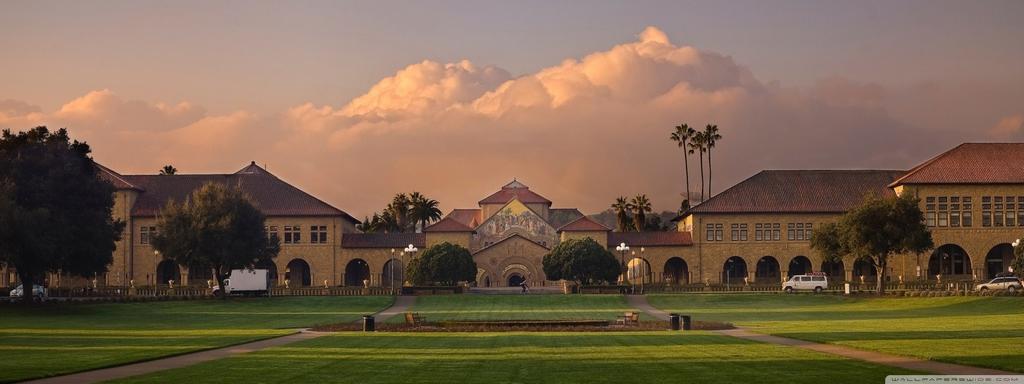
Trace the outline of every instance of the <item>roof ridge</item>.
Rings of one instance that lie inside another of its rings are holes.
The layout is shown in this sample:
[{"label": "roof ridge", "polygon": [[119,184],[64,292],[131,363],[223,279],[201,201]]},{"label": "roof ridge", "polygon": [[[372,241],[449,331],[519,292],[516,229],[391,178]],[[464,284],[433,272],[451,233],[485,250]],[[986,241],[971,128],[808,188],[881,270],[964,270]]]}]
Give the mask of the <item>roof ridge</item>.
[{"label": "roof ridge", "polygon": [[545,246],[533,240],[518,233],[513,233],[509,235],[496,241],[491,244],[477,250],[474,254],[482,252],[487,249],[494,247],[514,237],[519,237],[532,243],[545,249],[552,249]]},{"label": "roof ridge", "polygon": [[961,143],[953,148],[941,153],[922,163],[914,167],[907,171],[907,173],[888,184],[888,188],[894,188],[899,185],[902,181],[915,174],[921,170],[953,152],[970,143]]},{"label": "roof ridge", "polygon": [[567,227],[582,220],[585,220],[589,222],[597,225],[603,228],[608,231],[611,231],[611,228],[609,228],[586,215],[582,216],[569,222],[556,229],[556,232],[561,232]]}]

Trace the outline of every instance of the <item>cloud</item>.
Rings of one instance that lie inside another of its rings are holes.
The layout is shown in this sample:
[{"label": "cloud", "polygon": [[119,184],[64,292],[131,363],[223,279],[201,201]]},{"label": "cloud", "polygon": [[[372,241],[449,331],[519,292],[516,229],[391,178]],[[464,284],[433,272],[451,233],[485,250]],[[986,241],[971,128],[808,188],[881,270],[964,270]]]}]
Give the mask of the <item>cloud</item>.
[{"label": "cloud", "polygon": [[998,123],[989,130],[989,133],[993,138],[1003,140],[1020,140],[1024,139],[1024,115],[1014,115],[1002,118]]},{"label": "cloud", "polygon": [[[18,127],[41,123],[68,127],[93,145],[97,159],[126,172],[153,172],[164,164],[173,164],[185,172],[230,172],[253,160],[268,165],[273,173],[360,217],[382,207],[393,193],[417,190],[439,199],[445,210],[472,205],[515,176],[560,206],[578,207],[589,213],[605,209],[617,195],[649,194],[658,209],[675,209],[683,189],[682,151],[667,139],[672,127],[683,122],[699,128],[709,123],[717,124],[724,136],[712,154],[712,181],[716,192],[764,168],[907,168],[963,140],[990,135],[1021,135],[1021,117],[1012,114],[987,132],[935,128],[915,123],[932,117],[904,118],[929,107],[920,96],[937,94],[932,88],[905,90],[833,76],[806,87],[788,87],[758,79],[751,70],[724,54],[673,43],[664,32],[649,26],[632,41],[515,77],[497,66],[482,66],[466,61],[443,64],[427,60],[412,64],[379,81],[364,94],[338,106],[301,103],[282,111],[211,114],[189,101],[172,104],[125,100],[108,90],[93,91],[48,114],[24,102],[0,101],[0,127]],[[697,157],[691,158],[691,190],[698,191]]]}]

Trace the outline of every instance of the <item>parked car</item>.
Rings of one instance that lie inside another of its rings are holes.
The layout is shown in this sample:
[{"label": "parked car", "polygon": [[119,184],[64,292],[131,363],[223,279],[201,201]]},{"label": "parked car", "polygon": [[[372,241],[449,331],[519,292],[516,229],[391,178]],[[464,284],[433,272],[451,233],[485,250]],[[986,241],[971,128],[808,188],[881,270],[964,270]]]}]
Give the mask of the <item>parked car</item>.
[{"label": "parked car", "polygon": [[1012,293],[1017,291],[1024,290],[1024,286],[1020,278],[1009,276],[1007,277],[997,277],[986,283],[976,285],[974,289],[982,292],[990,290],[1005,290]]},{"label": "parked car", "polygon": [[[41,299],[45,298],[47,294],[47,290],[41,285],[33,285],[33,297]],[[20,284],[10,291],[10,297],[17,298],[24,297],[24,290],[23,285]]]},{"label": "parked car", "polygon": [[782,287],[785,292],[792,292],[798,290],[812,290],[818,294],[828,287],[828,283],[827,276],[822,273],[810,273],[812,274],[799,275],[795,275],[789,280],[783,283]]}]

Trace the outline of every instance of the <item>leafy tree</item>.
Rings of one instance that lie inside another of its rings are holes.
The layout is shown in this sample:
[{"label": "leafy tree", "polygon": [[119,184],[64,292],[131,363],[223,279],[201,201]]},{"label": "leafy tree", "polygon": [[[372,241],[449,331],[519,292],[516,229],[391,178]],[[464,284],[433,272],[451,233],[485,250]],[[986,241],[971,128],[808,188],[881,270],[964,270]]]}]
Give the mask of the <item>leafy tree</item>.
[{"label": "leafy tree", "polygon": [[826,260],[833,261],[841,260],[843,255],[850,255],[859,260],[864,260],[873,264],[878,272],[876,290],[879,295],[884,294],[884,284],[889,256],[906,253],[922,253],[934,247],[930,231],[924,223],[924,217],[919,207],[919,199],[909,195],[887,198],[868,197],[862,204],[843,215],[837,223],[824,225],[811,236],[811,247],[822,253]]},{"label": "leafy tree", "polygon": [[170,165],[164,165],[166,166],[162,167],[159,173],[161,175],[175,175],[178,171],[174,166]]},{"label": "leafy tree", "polygon": [[442,211],[438,208],[439,204],[438,200],[431,199],[424,196],[418,192],[413,192],[410,196],[410,214],[414,222],[419,222],[421,230],[425,230],[429,223],[442,219]]},{"label": "leafy tree", "polygon": [[678,211],[677,214],[681,215],[687,211],[691,208],[689,199],[683,199],[681,203]]},{"label": "leafy tree", "polygon": [[650,200],[646,196],[645,194],[635,196],[631,201],[630,204],[634,212],[633,220],[636,231],[640,232],[645,231],[648,223],[646,214],[653,211]]},{"label": "leafy tree", "polygon": [[563,279],[588,284],[593,284],[601,282],[614,282],[621,272],[620,266],[614,255],[605,247],[590,238],[581,240],[571,239],[561,242],[553,248],[551,252],[543,258],[543,268],[548,279],[555,280]]},{"label": "leafy tree", "polygon": [[627,232],[631,219],[628,213],[633,209],[626,197],[621,196],[617,198],[615,203],[611,205],[611,208],[615,210],[617,218],[617,228],[619,232]]},{"label": "leafy tree", "polygon": [[458,245],[445,242],[433,246],[424,251],[420,256],[410,261],[406,272],[412,282],[417,285],[424,285],[433,284],[453,286],[459,282],[476,280],[477,266],[468,249]]},{"label": "leafy tree", "polygon": [[33,287],[46,272],[56,272],[87,277],[107,270],[124,226],[123,222],[112,220],[114,186],[99,176],[97,166],[89,156],[91,150],[86,143],[71,140],[65,128],[51,133],[46,127],[38,127],[26,132],[13,133],[5,129],[0,138],[0,263],[15,268],[24,288],[24,302],[32,302]]},{"label": "leafy tree", "polygon": [[254,206],[240,189],[214,183],[208,183],[193,192],[187,200],[180,204],[170,201],[160,213],[157,223],[158,230],[151,240],[154,248],[167,258],[183,266],[206,268],[212,271],[220,287],[224,287],[223,280],[232,269],[251,268],[258,263],[270,260],[276,256],[280,249],[277,238],[267,236],[264,230],[266,217]]},{"label": "leafy tree", "polygon": [[690,127],[686,124],[682,124],[675,127],[675,131],[670,136],[670,140],[676,142],[678,147],[683,150],[684,158],[685,188],[684,201],[689,201],[690,197],[690,191],[689,173],[688,160],[689,154],[693,152],[688,150],[688,144],[697,132],[695,129]]},{"label": "leafy tree", "polygon": [[1022,244],[1021,240],[1017,239],[1013,244],[1014,251],[1015,257],[1012,263],[1013,272],[1019,277],[1024,277],[1024,244]]},{"label": "leafy tree", "polygon": [[711,174],[712,176],[712,149],[715,147],[718,140],[723,139],[719,132],[717,125],[708,124],[705,129],[704,134],[704,138],[708,161],[708,195],[709,197],[713,196],[712,191]]}]

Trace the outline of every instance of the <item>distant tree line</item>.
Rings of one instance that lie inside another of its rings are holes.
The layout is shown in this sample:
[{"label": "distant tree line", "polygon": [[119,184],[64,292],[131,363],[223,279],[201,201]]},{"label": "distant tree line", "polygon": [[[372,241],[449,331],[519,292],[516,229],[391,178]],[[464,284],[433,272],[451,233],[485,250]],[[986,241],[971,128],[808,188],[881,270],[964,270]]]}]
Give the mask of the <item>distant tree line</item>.
[{"label": "distant tree line", "polygon": [[379,213],[375,212],[371,217],[366,217],[361,224],[357,225],[357,229],[366,233],[398,233],[423,231],[430,223],[440,220],[442,216],[438,201],[427,197],[418,192],[413,192],[409,194],[401,193],[395,195],[390,203]]}]

